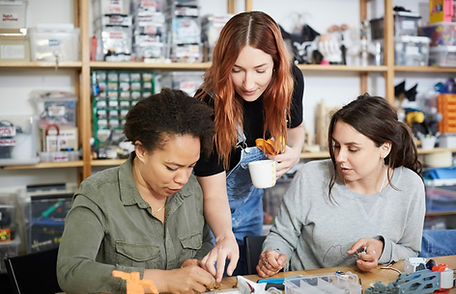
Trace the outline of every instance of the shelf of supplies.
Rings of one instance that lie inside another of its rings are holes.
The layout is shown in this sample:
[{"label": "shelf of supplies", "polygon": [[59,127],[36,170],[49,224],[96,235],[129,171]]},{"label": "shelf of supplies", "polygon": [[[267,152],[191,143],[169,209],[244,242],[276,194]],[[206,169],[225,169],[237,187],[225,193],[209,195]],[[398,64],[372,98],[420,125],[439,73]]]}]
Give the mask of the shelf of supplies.
[{"label": "shelf of supplies", "polygon": [[298,67],[303,71],[326,71],[355,72],[386,72],[388,67],[384,66],[357,66],[335,65],[327,65],[307,64],[299,64]]},{"label": "shelf of supplies", "polygon": [[70,68],[79,69],[82,67],[82,63],[80,61],[70,62],[61,62],[57,66],[55,62],[45,62],[31,61],[29,62],[0,62],[0,68],[16,68],[25,69],[23,68],[30,69],[38,69],[49,68],[53,69],[66,68]]},{"label": "shelf of supplies", "polygon": [[456,215],[456,211],[434,211],[432,212],[426,212],[426,217],[443,216],[445,216]]},{"label": "shelf of supplies", "polygon": [[456,72],[456,67],[447,67],[427,66],[394,66],[394,70],[397,72],[425,72],[440,73],[438,72],[447,73]]},{"label": "shelf of supplies", "polygon": [[77,161],[56,162],[43,162],[31,165],[19,165],[3,166],[2,169],[7,170],[13,170],[30,169],[34,169],[55,168],[62,168],[77,167],[81,167],[83,166],[83,162],[84,161],[81,160]]},{"label": "shelf of supplies", "polygon": [[117,166],[122,164],[125,160],[126,159],[108,159],[104,160],[92,160],[91,162],[91,166]]},{"label": "shelf of supplies", "polygon": [[141,62],[109,62],[98,61],[94,62],[90,62],[91,69],[153,69],[176,70],[206,70],[211,64],[210,62],[200,63],[157,63],[153,62],[149,63]]},{"label": "shelf of supplies", "polygon": [[[321,159],[325,158],[329,158],[329,152],[325,151],[321,151],[319,152],[302,152],[300,158],[303,159],[316,159],[321,158]],[[422,155],[443,152],[456,152],[456,148],[442,148],[424,149],[418,148],[418,154]]]}]

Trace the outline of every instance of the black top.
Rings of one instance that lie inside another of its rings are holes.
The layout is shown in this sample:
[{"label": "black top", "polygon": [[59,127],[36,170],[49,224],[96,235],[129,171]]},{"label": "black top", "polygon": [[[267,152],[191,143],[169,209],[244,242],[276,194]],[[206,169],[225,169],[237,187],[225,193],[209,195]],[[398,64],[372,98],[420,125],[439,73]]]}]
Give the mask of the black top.
[{"label": "black top", "polygon": [[[263,137],[263,94],[259,98],[254,101],[250,102],[243,100],[243,122],[244,134],[246,137],[246,146],[249,147],[255,146],[255,139]],[[303,120],[303,108],[302,103],[304,87],[304,81],[302,73],[298,67],[293,64],[292,69],[294,84],[290,114],[292,122],[288,122],[288,128],[294,128],[300,125]],[[202,154],[200,159],[194,168],[194,174],[197,176],[210,176],[221,172],[224,170],[223,163],[218,160],[218,154],[214,151],[209,158]],[[241,150],[240,148],[233,148],[230,154],[230,165],[229,170],[235,167],[240,160]],[[213,107],[213,102],[211,98],[210,100],[206,100],[207,104]],[[266,139],[270,136],[266,133]]]}]

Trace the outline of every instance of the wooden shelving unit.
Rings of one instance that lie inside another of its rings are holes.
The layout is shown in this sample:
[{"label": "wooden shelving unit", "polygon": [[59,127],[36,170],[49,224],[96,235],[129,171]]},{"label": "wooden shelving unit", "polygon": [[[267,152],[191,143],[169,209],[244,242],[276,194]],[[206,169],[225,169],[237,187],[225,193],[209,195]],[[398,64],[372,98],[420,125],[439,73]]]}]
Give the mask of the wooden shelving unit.
[{"label": "wooden shelving unit", "polygon": [[[81,49],[81,61],[75,62],[63,62],[57,65],[50,62],[0,62],[0,69],[37,70],[74,70],[76,94],[79,98],[78,109],[78,120],[79,138],[82,150],[82,160],[68,163],[41,163],[34,165],[10,166],[3,168],[8,170],[17,169],[65,168],[80,168],[80,180],[90,176],[93,166],[111,166],[120,164],[125,160],[92,160],[90,147],[91,127],[90,74],[92,70],[103,69],[115,69],[174,70],[199,70],[203,71],[209,67],[211,63],[150,63],[128,62],[96,62],[90,61],[89,11],[90,7],[90,0],[75,0],[75,25],[80,27]],[[359,75],[361,93],[368,90],[367,78],[370,73],[383,74],[385,81],[385,88],[386,98],[392,103],[394,99],[394,72],[411,72],[432,73],[436,72],[451,73],[456,72],[456,68],[394,66],[394,57],[393,0],[384,0],[384,42],[385,46],[384,55],[385,64],[381,66],[345,66],[331,65],[327,66],[317,65],[298,65],[305,74],[310,75],[314,72],[343,73],[354,73]],[[326,158],[330,156],[327,152],[318,152],[316,153],[302,153],[301,158],[305,159]],[[360,19],[367,19],[367,0],[360,0]],[[235,13],[236,0],[227,0],[227,12]],[[252,10],[253,6],[253,0],[244,0],[245,11]],[[419,150],[420,154],[444,151],[448,149],[433,149],[429,151]],[[456,153],[456,148],[448,150]]]}]

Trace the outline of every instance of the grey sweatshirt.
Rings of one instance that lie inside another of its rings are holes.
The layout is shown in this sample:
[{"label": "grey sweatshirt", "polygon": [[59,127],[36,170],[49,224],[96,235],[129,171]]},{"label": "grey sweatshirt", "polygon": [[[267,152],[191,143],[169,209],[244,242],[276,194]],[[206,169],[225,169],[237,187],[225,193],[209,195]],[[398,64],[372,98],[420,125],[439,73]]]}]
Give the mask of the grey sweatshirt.
[{"label": "grey sweatshirt", "polygon": [[272,249],[284,254],[288,257],[288,263],[285,270],[298,270],[349,265],[354,265],[356,258],[346,253],[356,241],[362,238],[384,238],[384,250],[378,263],[386,263],[408,257],[417,256],[420,250],[425,210],[425,195],[424,184],[418,175],[410,169],[402,167],[396,168],[393,173],[392,184],[395,188],[389,185],[382,189],[379,193],[372,195],[361,195],[349,189],[343,184],[336,181],[332,190],[332,196],[336,203],[331,202],[328,197],[328,184],[333,171],[331,160],[321,160],[307,163],[297,172],[284,198],[274,224],[263,245],[263,250]]}]

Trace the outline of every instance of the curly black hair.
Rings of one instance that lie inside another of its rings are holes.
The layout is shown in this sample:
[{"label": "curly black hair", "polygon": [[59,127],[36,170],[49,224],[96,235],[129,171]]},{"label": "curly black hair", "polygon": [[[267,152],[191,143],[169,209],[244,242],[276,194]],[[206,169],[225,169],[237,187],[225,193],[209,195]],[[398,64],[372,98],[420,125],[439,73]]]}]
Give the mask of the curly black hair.
[{"label": "curly black hair", "polygon": [[215,131],[213,120],[213,110],[205,104],[179,90],[164,89],[160,92],[138,102],[127,114],[124,130],[127,139],[133,143],[140,141],[146,150],[152,151],[163,146],[165,142],[166,135],[183,135],[188,134],[200,138],[201,148],[202,154],[210,154],[213,144],[213,138]]}]

